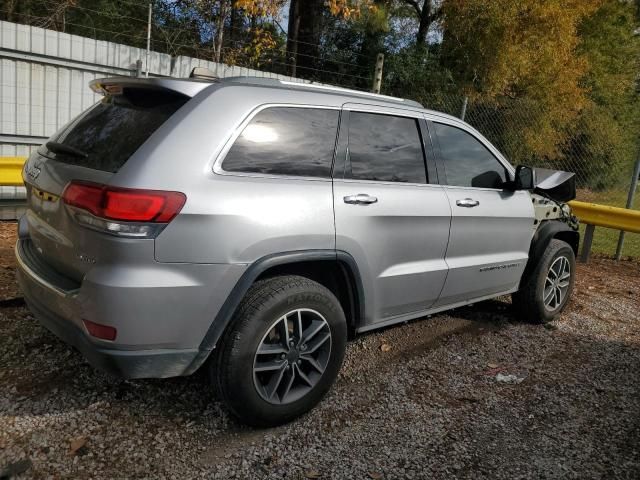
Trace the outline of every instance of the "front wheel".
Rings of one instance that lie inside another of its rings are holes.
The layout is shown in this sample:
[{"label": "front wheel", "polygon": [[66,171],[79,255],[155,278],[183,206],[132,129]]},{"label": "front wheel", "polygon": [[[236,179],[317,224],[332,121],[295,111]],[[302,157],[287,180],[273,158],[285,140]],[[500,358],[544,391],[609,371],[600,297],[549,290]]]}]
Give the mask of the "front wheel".
[{"label": "front wheel", "polygon": [[536,266],[529,276],[522,282],[519,291],[512,295],[513,304],[517,314],[526,320],[535,323],[546,323],[556,318],[566,307],[573,289],[575,278],[575,256],[572,248],[567,243],[557,239],[551,239],[550,243]]},{"label": "front wheel", "polygon": [[313,408],[329,390],[338,374],[345,353],[347,331],[345,318],[338,299],[325,287],[304,277],[290,275],[261,280],[252,286],[237,311],[220,344],[216,361],[211,364],[213,379],[224,401],[232,412],[243,422],[255,426],[266,427],[286,423]]}]

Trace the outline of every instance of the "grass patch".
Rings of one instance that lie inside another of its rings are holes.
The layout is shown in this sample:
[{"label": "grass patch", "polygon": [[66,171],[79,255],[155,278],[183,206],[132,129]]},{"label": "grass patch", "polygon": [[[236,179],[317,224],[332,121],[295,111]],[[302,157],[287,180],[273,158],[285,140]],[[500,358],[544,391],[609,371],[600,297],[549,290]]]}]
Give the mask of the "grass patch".
[{"label": "grass patch", "polygon": [[[615,255],[619,236],[619,231],[603,227],[597,226],[594,233],[594,237],[592,245],[592,253],[600,253],[612,256]],[[626,232],[622,256],[640,257],[640,234]],[[584,232],[587,225],[581,224],[580,228],[581,242],[584,238]]]}]

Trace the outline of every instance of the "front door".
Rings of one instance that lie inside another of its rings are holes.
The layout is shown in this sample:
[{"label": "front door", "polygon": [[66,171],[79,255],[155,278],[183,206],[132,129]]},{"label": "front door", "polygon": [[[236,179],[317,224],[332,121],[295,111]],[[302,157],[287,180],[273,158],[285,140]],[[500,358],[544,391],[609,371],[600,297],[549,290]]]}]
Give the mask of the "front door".
[{"label": "front door", "polygon": [[425,151],[431,152],[425,122],[410,112],[389,114],[385,112],[345,111],[342,115],[338,156],[336,164],[341,166],[334,175],[334,201],[336,232],[336,249],[352,254],[358,265],[365,288],[365,327],[382,322],[391,322],[427,309],[437,300],[446,278],[447,268],[444,258],[449,234],[450,212],[449,202],[442,186],[428,183],[425,165]]},{"label": "front door", "polygon": [[434,121],[430,125],[437,139],[438,175],[448,198],[452,213],[450,237],[445,259],[450,270],[437,306],[449,305],[512,291],[517,288],[528,259],[528,253],[534,229],[534,211],[529,191],[506,191],[501,187],[509,174],[505,165],[477,135],[463,127]]}]

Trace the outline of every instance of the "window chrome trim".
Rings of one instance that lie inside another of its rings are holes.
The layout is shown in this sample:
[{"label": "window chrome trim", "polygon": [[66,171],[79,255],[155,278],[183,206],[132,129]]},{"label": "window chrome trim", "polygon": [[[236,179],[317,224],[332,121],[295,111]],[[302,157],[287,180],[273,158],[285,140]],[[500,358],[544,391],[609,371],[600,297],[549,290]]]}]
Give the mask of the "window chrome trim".
[{"label": "window chrome trim", "polygon": [[512,191],[503,189],[495,188],[481,187],[461,186],[441,184],[442,187],[446,189],[457,189],[461,190],[480,191],[506,192],[508,191],[511,194],[518,191]]},{"label": "window chrome trim", "polygon": [[[318,177],[302,176],[279,174],[271,174],[255,172],[238,172],[226,171],[221,167],[229,151],[245,128],[253,119],[259,113],[269,108],[292,108],[315,109],[332,110],[341,111],[341,107],[337,106],[302,104],[276,103],[268,103],[257,106],[246,115],[246,116],[227,138],[224,142],[223,146],[213,162],[213,172],[219,175],[237,177],[271,178],[278,179],[288,179],[331,182],[332,180],[331,171],[334,159],[333,157],[329,169],[328,177]],[[336,128],[336,139],[339,131],[339,122]],[[335,139],[333,156],[335,157]]]},{"label": "window chrome trim", "polygon": [[440,189],[445,185],[430,183],[400,182],[377,180],[358,179],[344,178],[334,178],[334,182],[348,183],[361,184],[384,185],[392,186],[413,187],[430,187]]}]

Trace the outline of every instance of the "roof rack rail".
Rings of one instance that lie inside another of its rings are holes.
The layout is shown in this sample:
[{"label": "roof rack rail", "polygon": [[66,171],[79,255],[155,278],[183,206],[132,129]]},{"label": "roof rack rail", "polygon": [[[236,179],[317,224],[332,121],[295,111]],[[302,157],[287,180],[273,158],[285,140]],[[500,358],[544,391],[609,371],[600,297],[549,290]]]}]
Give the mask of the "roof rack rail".
[{"label": "roof rack rail", "polygon": [[403,104],[409,106],[420,108],[425,107],[417,101],[363,91],[305,81],[304,80],[298,81],[286,80],[277,78],[246,76],[236,76],[234,77],[226,77],[220,80],[226,82],[230,82],[252,84],[270,86],[276,86],[293,87],[303,89],[310,89],[323,90],[329,92],[346,94],[346,95],[375,98],[386,101]]},{"label": "roof rack rail", "polygon": [[417,107],[424,108],[423,105],[416,101],[369,92],[333,86],[314,83],[308,83],[296,82],[284,80],[280,80],[281,85],[294,86],[308,88],[315,88],[315,89],[346,93],[352,95],[365,96],[382,99],[389,101],[398,102]]}]

